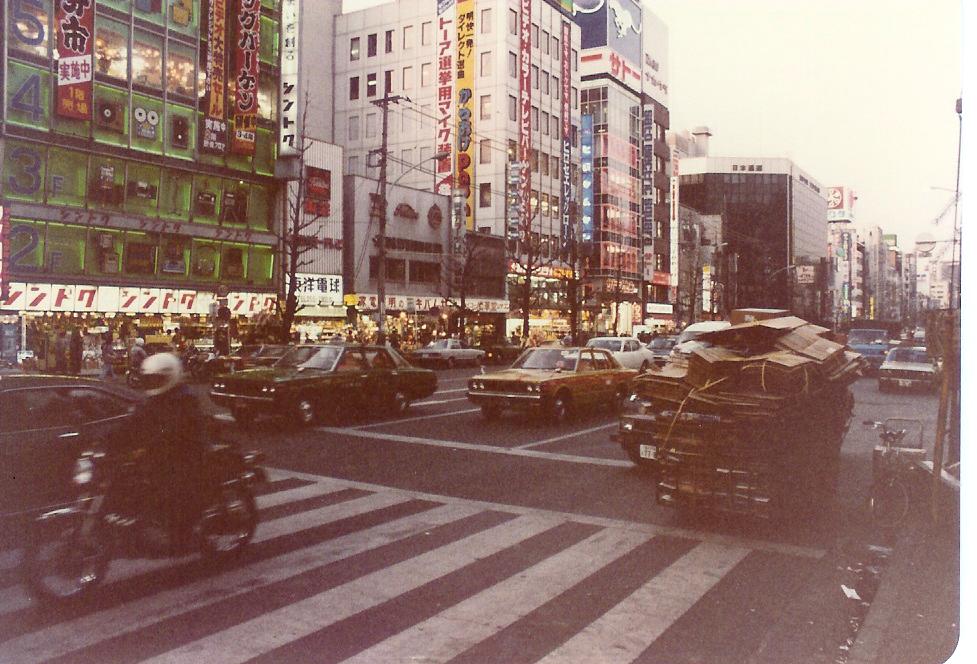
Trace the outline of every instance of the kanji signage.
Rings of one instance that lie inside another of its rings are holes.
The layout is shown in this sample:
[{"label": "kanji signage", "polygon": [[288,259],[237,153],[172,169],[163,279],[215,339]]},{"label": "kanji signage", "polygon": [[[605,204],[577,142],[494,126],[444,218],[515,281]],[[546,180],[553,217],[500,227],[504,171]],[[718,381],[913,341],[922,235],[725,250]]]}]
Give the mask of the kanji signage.
[{"label": "kanji signage", "polygon": [[296,285],[296,296],[299,303],[308,306],[340,306],[343,302],[343,278],[339,275],[306,273],[296,273],[295,277]]},{"label": "kanji signage", "polygon": [[207,79],[206,85],[207,95],[207,102],[200,133],[200,149],[205,152],[223,154],[227,148],[227,139],[226,100],[225,96],[226,78],[225,66],[226,60],[225,45],[227,5],[225,0],[210,0],[208,17],[206,69]]},{"label": "kanji signage", "polygon": [[436,193],[449,196],[453,187],[452,160],[452,128],[451,124],[454,90],[453,46],[454,42],[453,13],[446,11],[454,4],[453,0],[439,1],[438,10],[438,39],[436,56],[437,62],[436,125],[435,147],[437,153],[442,156],[435,165],[436,181]]},{"label": "kanji signage", "polygon": [[574,221],[570,217],[570,204],[572,196],[571,177],[571,119],[570,115],[571,93],[571,50],[570,43],[571,39],[569,22],[563,21],[561,35],[561,85],[560,106],[561,128],[561,206],[560,210],[561,220],[561,255],[567,257],[570,252],[570,246],[574,241],[575,229],[572,225]]},{"label": "kanji signage", "polygon": [[236,17],[235,68],[236,93],[231,116],[234,131],[231,142],[231,153],[251,156],[255,153],[258,105],[260,26],[260,0],[238,0]]},{"label": "kanji signage", "polygon": [[279,156],[294,156],[298,154],[298,147],[296,143],[298,115],[298,66],[299,16],[298,0],[282,0],[281,7],[282,24],[281,29],[281,44],[280,67],[281,74],[280,111]]},{"label": "kanji signage", "polygon": [[472,185],[473,178],[474,134],[473,122],[474,118],[474,77],[475,55],[474,49],[475,33],[475,21],[474,0],[457,0],[457,36],[456,95],[457,110],[456,125],[457,147],[456,187],[464,193],[464,208],[462,212],[464,227],[468,230],[474,230],[474,189]]},{"label": "kanji signage", "polygon": [[305,213],[319,217],[328,217],[331,212],[331,171],[309,166],[305,166],[305,194],[303,200],[303,209]]},{"label": "kanji signage", "polygon": [[532,206],[528,204],[531,199],[530,178],[530,156],[532,151],[531,132],[531,63],[532,56],[531,45],[531,16],[532,0],[520,0],[519,29],[519,115],[518,119],[519,131],[519,161],[521,165],[520,185],[523,205],[522,210],[522,224],[527,234],[531,220]]},{"label": "kanji signage", "polygon": [[86,120],[91,119],[93,98],[93,68],[95,0],[56,0],[57,45],[57,89],[56,114],[62,117]]}]

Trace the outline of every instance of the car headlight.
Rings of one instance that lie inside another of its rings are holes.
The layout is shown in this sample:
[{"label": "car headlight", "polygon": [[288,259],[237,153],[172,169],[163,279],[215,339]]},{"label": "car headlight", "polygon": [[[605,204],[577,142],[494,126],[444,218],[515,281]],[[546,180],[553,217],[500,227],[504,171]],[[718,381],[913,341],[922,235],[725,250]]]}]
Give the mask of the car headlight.
[{"label": "car headlight", "polygon": [[222,390],[225,388],[225,384],[221,383],[214,383],[213,385],[213,389],[218,390]]},{"label": "car headlight", "polygon": [[264,386],[261,391],[264,393],[274,393],[275,391],[275,387],[268,386]]},{"label": "car headlight", "polygon": [[91,482],[94,472],[94,465],[91,459],[87,456],[83,456],[76,460],[73,475],[73,482],[78,485],[83,485]]}]

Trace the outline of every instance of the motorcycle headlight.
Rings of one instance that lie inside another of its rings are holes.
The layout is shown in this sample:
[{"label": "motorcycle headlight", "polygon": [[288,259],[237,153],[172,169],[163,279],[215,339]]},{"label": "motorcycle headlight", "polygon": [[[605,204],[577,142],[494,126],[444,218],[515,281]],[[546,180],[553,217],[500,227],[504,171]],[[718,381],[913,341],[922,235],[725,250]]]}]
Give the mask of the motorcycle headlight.
[{"label": "motorcycle headlight", "polygon": [[634,427],[634,422],[629,419],[623,419],[620,426],[622,431],[626,431],[628,432],[633,431]]},{"label": "motorcycle headlight", "polygon": [[73,482],[78,485],[83,485],[92,481],[94,470],[94,465],[91,459],[87,456],[83,456],[76,460],[73,475]]}]

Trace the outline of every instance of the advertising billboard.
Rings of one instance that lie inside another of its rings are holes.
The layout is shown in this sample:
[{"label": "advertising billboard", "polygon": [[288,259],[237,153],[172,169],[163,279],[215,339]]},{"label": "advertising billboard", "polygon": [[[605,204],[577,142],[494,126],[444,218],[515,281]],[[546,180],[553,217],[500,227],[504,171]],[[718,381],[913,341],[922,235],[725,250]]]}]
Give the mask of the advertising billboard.
[{"label": "advertising billboard", "polygon": [[439,0],[438,9],[438,36],[436,57],[437,65],[437,79],[435,137],[435,153],[444,156],[436,161],[435,168],[435,193],[449,196],[453,187],[453,152],[452,129],[454,85],[454,22],[454,13],[446,11],[454,5],[453,0],[447,2]]},{"label": "advertising billboard", "polygon": [[260,0],[238,0],[235,18],[236,28],[235,55],[235,74],[236,90],[231,117],[233,125],[233,133],[231,141],[231,153],[252,156],[255,152],[258,110],[259,62],[260,34]]},{"label": "advertising billboard", "polygon": [[584,113],[581,117],[581,187],[582,191],[581,212],[581,239],[585,242],[593,242],[594,218],[594,191],[593,148],[594,130],[593,115]]},{"label": "advertising billboard", "polygon": [[857,198],[852,190],[842,186],[832,186],[827,189],[827,219],[829,222],[846,221],[854,221],[854,203]]},{"label": "advertising billboard", "polygon": [[561,130],[562,137],[561,150],[561,255],[566,257],[569,253],[575,230],[572,225],[574,221],[570,215],[570,205],[572,196],[571,177],[571,119],[570,114],[571,92],[571,47],[570,24],[564,20],[561,31],[561,94],[560,98]]},{"label": "advertising billboard", "polygon": [[519,55],[519,103],[518,107],[519,143],[519,160],[521,164],[521,184],[523,208],[523,216],[522,223],[527,233],[532,218],[530,178],[530,158],[532,150],[531,135],[531,71],[532,49],[531,40],[532,18],[531,14],[532,0],[520,0],[519,33],[520,50]]},{"label": "advertising billboard", "polygon": [[641,234],[646,238],[645,242],[650,244],[650,238],[654,238],[654,139],[655,135],[654,116],[654,108],[651,104],[643,106],[642,112],[641,135]]},{"label": "advertising billboard", "polygon": [[641,78],[642,76],[641,90],[656,101],[665,106],[669,106],[668,95],[669,90],[668,47],[668,29],[666,24],[652,12],[645,9],[643,13],[643,20],[641,41],[642,45]]},{"label": "advertising billboard", "polygon": [[470,231],[474,230],[474,189],[472,184],[474,177],[474,113],[475,23],[475,0],[457,0],[456,5],[457,34],[456,89],[457,114],[456,119],[456,187],[464,191],[464,227]]},{"label": "advertising billboard", "polygon": [[210,0],[207,29],[208,43],[206,58],[206,79],[207,101],[200,134],[200,149],[206,153],[223,154],[227,147],[227,123],[225,110],[226,102],[225,94],[226,82],[225,71],[226,55],[225,51],[226,31],[226,0]]},{"label": "advertising billboard", "polygon": [[[93,58],[95,35],[95,2],[59,2],[55,4],[57,31],[57,90],[56,113],[62,117],[86,120],[91,119],[93,98]],[[35,21],[32,14],[26,13]],[[15,4],[15,18],[17,5]]]},{"label": "advertising billboard", "polygon": [[298,57],[299,35],[299,0],[282,0],[281,7],[282,24],[281,29],[280,68],[281,74],[279,156],[296,156],[299,148],[296,144],[298,116]]},{"label": "advertising billboard", "polygon": [[581,49],[607,47],[625,59],[632,68],[637,68],[642,59],[641,35],[642,31],[642,8],[639,0],[591,0],[587,2],[574,2],[576,22],[581,26]]}]

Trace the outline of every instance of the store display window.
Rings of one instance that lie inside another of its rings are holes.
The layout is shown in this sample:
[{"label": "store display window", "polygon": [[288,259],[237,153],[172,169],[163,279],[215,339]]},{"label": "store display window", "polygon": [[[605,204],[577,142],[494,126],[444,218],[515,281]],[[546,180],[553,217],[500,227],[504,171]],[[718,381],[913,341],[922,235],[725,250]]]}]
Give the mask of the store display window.
[{"label": "store display window", "polygon": [[193,195],[191,203],[192,220],[197,223],[216,224],[219,220],[222,191],[222,181],[216,177],[204,175],[195,175],[194,180]]},{"label": "store display window", "polygon": [[125,236],[124,273],[130,275],[151,275],[156,273],[156,257],[158,245],[158,239],[157,235],[130,231],[126,231]]},{"label": "store display window", "polygon": [[221,279],[227,281],[244,281],[247,272],[248,244],[223,243],[222,247],[221,270]]},{"label": "store display window", "polygon": [[47,203],[66,206],[84,207],[86,200],[86,190],[88,166],[88,154],[54,147],[48,149],[47,188]]},{"label": "store display window", "polygon": [[87,238],[87,227],[48,223],[46,231],[44,251],[45,255],[45,272],[60,274],[80,275],[84,273]]},{"label": "store display window", "polygon": [[24,220],[12,219],[8,236],[9,248],[9,268],[12,273],[27,272],[37,272],[41,270],[44,264],[45,226],[43,222],[35,222]]},{"label": "store display window", "polygon": [[132,0],[133,15],[137,18],[149,21],[156,24],[162,25],[165,18],[162,11],[163,0]]},{"label": "store display window", "polygon": [[162,37],[137,29],[134,34],[132,50],[132,80],[133,84],[158,90],[162,89]]},{"label": "store display window", "polygon": [[129,162],[127,172],[125,207],[127,212],[150,217],[156,217],[158,208],[160,177],[160,167],[134,162]]},{"label": "store display window", "polygon": [[94,118],[93,137],[98,142],[124,146],[128,145],[128,108],[129,110],[128,95],[125,90],[103,85],[97,83],[94,87]]},{"label": "store display window", "polygon": [[47,70],[10,60],[8,64],[6,86],[6,122],[10,124],[47,130],[49,125],[51,104],[51,76]]},{"label": "store display window", "polygon": [[163,150],[163,138],[164,134],[163,117],[163,105],[161,101],[147,96],[133,94],[131,104],[131,115],[129,124],[131,148],[161,154]]},{"label": "store display window", "polygon": [[275,121],[277,117],[277,110],[276,93],[278,85],[277,79],[270,76],[260,76],[258,86],[258,115],[259,119],[264,120]]},{"label": "store display window", "polygon": [[257,130],[256,143],[256,149],[254,159],[254,167],[256,172],[261,174],[270,175],[274,175],[274,164],[276,159],[277,137],[275,133],[271,130],[260,128]]},{"label": "store display window", "polygon": [[94,56],[96,73],[124,81],[128,81],[128,60],[129,28],[125,24],[96,15],[96,31],[95,52]]},{"label": "store display window", "polygon": [[88,249],[86,253],[86,270],[89,274],[98,275],[116,275],[120,273],[124,243],[123,238],[123,232],[105,229],[97,229],[93,228],[88,237]]},{"label": "store display window", "polygon": [[191,35],[195,34],[199,24],[199,0],[165,0],[168,7],[167,16],[167,24],[170,29],[186,34]]},{"label": "store display window", "polygon": [[267,185],[251,184],[250,202],[248,213],[248,223],[249,227],[257,230],[268,230],[271,213],[271,186]]},{"label": "store display window", "polygon": [[169,94],[182,96],[192,101],[194,92],[195,70],[194,62],[195,54],[193,49],[174,40],[169,40],[167,47],[166,88]]},{"label": "store display window", "polygon": [[167,155],[189,160],[194,160],[194,147],[196,140],[196,126],[193,121],[194,111],[188,107],[174,104],[166,104],[165,125],[163,132],[165,143],[165,151]]},{"label": "store display window", "polygon": [[161,243],[161,255],[159,263],[159,274],[164,277],[177,278],[186,277],[190,263],[190,239],[182,236],[163,236]]},{"label": "store display window", "polygon": [[0,190],[4,198],[23,201],[42,202],[43,196],[43,184],[45,180],[46,149],[41,145],[19,141],[7,140],[4,146],[3,157],[2,182],[0,180]]},{"label": "store display window", "polygon": [[279,34],[280,34],[278,21],[265,16],[261,17],[259,44],[259,54],[260,62],[277,66],[278,62]]},{"label": "store display window", "polygon": [[20,0],[11,4],[9,10],[11,18],[8,25],[7,34],[7,40],[11,54],[18,53],[28,54],[47,58],[50,42],[50,17],[49,12],[51,3],[40,0]]},{"label": "store display window", "polygon": [[125,161],[118,159],[92,155],[89,166],[88,175],[88,196],[90,207],[97,209],[121,212],[125,198]]},{"label": "store display window", "polygon": [[176,221],[189,221],[190,217],[191,196],[193,188],[193,178],[191,174],[163,167],[160,179],[160,189],[158,211],[160,218]]},{"label": "store display window", "polygon": [[275,248],[257,244],[251,244],[251,256],[248,265],[248,283],[258,286],[271,283],[274,278],[275,262]]},{"label": "store display window", "polygon": [[224,180],[220,211],[220,220],[222,225],[233,226],[247,226],[249,211],[250,187],[244,182],[239,182]]},{"label": "store display window", "polygon": [[192,242],[191,267],[191,277],[197,279],[216,280],[219,274],[220,254],[220,243],[212,241],[194,238]]}]

